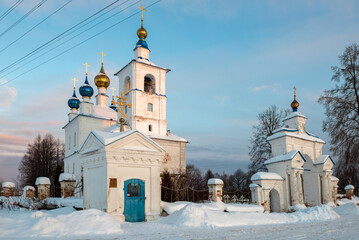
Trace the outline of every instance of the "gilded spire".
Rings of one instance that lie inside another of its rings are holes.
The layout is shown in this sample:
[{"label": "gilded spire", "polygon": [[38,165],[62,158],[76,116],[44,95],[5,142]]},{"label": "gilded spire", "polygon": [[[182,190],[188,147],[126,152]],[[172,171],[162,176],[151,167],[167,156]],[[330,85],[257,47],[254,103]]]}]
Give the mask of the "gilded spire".
[{"label": "gilded spire", "polygon": [[74,83],[74,91],[76,87],[76,82],[79,81],[75,78],[72,78],[72,80]]},{"label": "gilded spire", "polygon": [[294,89],[294,99],[292,103],[291,102],[291,106],[293,110],[293,112],[297,112],[299,105],[299,103],[296,99],[296,87],[292,88]]},{"label": "gilded spire", "polygon": [[143,11],[147,11],[143,6],[139,6],[141,7],[137,7],[141,10],[141,28],[139,28],[137,32],[137,37],[138,35],[139,39],[144,41],[145,40],[147,36],[147,32],[145,28],[143,26]]}]

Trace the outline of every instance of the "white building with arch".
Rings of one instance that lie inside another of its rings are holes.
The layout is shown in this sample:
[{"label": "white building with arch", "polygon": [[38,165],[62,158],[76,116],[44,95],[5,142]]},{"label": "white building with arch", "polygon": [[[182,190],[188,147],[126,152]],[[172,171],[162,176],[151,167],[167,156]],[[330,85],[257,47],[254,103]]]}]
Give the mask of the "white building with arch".
[{"label": "white building with arch", "polygon": [[306,122],[307,118],[298,111],[299,104],[296,100],[296,95],[291,105],[293,112],[283,119],[284,127],[276,130],[267,139],[271,146],[273,157],[264,162],[268,172],[258,172],[251,177],[252,184],[250,186],[252,194],[252,202],[256,204],[263,205],[266,211],[273,211],[278,212],[291,210],[293,206],[300,205],[313,206],[336,201],[337,187],[338,179],[332,176],[332,169],[335,163],[329,155],[322,155],[322,148],[325,143],[322,139],[310,133],[306,129]]}]

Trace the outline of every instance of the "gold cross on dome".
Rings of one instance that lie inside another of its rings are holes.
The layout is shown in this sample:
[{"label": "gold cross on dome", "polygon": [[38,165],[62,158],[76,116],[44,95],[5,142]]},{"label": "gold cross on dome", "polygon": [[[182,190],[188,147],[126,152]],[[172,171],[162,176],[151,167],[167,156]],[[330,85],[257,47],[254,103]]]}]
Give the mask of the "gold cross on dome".
[{"label": "gold cross on dome", "polygon": [[115,93],[114,95],[116,89],[113,87],[109,89],[113,90],[112,91],[112,97],[114,98]]},{"label": "gold cross on dome", "polygon": [[296,99],[296,87],[294,86],[293,90],[294,88],[294,99]]},{"label": "gold cross on dome", "polygon": [[74,90],[76,86],[76,82],[79,81],[75,78],[72,78],[72,80],[74,83]]},{"label": "gold cross on dome", "polygon": [[88,67],[90,67],[90,65],[86,62],[87,63],[83,64],[85,66],[86,70],[86,76],[88,73]]},{"label": "gold cross on dome", "polygon": [[143,6],[139,6],[141,7],[137,7],[141,10],[141,20],[143,23],[143,11],[147,11]]},{"label": "gold cross on dome", "polygon": [[128,117],[123,111],[125,106],[128,106],[130,109],[132,106],[133,105],[129,102],[125,102],[129,99],[123,96],[123,92],[121,92],[121,96],[116,96],[117,100],[118,98],[117,102],[114,100],[111,101],[111,104],[116,106],[116,108],[121,115],[120,122],[120,131],[123,132],[124,130],[123,124],[125,120],[123,119]]},{"label": "gold cross on dome", "polygon": [[103,62],[103,57],[106,56],[103,52],[102,52],[98,54],[102,55],[102,64]]}]

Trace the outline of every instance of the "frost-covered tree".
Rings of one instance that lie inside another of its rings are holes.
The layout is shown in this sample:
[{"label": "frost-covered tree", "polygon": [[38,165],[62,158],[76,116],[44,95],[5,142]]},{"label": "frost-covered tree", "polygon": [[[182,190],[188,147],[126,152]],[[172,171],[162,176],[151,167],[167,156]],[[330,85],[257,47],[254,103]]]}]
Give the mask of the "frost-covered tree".
[{"label": "frost-covered tree", "polygon": [[275,105],[271,105],[270,107],[258,115],[258,124],[253,127],[253,134],[250,140],[249,153],[250,159],[250,163],[248,167],[250,175],[258,171],[265,171],[264,161],[271,157],[271,148],[270,144],[266,140],[268,136],[272,135],[273,131],[281,126],[282,122],[281,119],[286,116],[289,112],[289,110],[279,110]]},{"label": "frost-covered tree", "polygon": [[34,185],[37,177],[49,177],[52,183],[58,184],[59,168],[63,166],[64,152],[64,146],[59,139],[55,139],[51,134],[46,134],[44,138],[39,135],[35,138],[33,143],[28,145],[27,151],[19,165],[20,179],[22,185]]},{"label": "frost-covered tree", "polygon": [[335,87],[329,90],[325,90],[318,101],[325,106],[326,114],[326,119],[323,123],[323,130],[329,134],[331,138],[331,150],[333,154],[338,160],[335,170],[336,176],[340,178],[340,183],[341,187],[347,184],[351,184],[358,188],[359,184],[359,99],[359,47],[356,43],[346,48],[342,55],[339,56],[339,66],[331,67],[334,73],[331,80],[335,82]]}]

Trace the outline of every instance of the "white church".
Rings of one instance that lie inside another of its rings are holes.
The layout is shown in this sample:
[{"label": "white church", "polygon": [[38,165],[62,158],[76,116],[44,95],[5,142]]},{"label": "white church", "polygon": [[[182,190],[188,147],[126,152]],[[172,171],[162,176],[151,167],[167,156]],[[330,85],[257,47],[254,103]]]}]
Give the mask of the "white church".
[{"label": "white church", "polygon": [[[85,209],[94,208],[102,210],[123,221],[144,221],[156,219],[160,216],[160,203],[161,199],[160,178],[161,171],[167,170],[174,175],[184,175],[186,168],[186,148],[187,140],[173,134],[167,129],[166,112],[166,75],[170,70],[156,65],[149,60],[150,51],[146,42],[147,32],[143,26],[143,14],[140,27],[137,32],[138,40],[134,50],[134,58],[115,74],[119,82],[118,96],[112,96],[113,101],[110,105],[107,91],[110,84],[110,79],[105,73],[102,53],[102,63],[100,73],[93,78],[97,89],[95,105],[90,98],[95,93],[88,80],[87,67],[86,63],[86,75],[84,83],[79,89],[79,93],[82,97],[81,102],[77,97],[75,88],[72,97],[67,101],[71,111],[68,115],[68,122],[63,128],[65,132],[65,147],[64,172],[74,174],[77,180],[76,196],[83,196]],[[127,119],[123,125],[124,117]]]},{"label": "white church", "polygon": [[276,212],[289,211],[299,205],[314,206],[336,201],[336,197],[339,179],[331,175],[334,162],[329,155],[322,155],[322,148],[325,143],[322,139],[308,132],[306,128],[306,123],[307,117],[298,112],[299,105],[294,92],[294,99],[291,105],[293,112],[283,119],[284,127],[273,131],[273,134],[267,138],[272,150],[272,158],[264,162],[268,172],[258,172],[251,177],[252,184],[250,186],[252,197],[252,203],[264,206],[264,210]]}]

